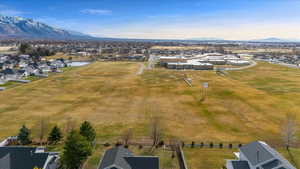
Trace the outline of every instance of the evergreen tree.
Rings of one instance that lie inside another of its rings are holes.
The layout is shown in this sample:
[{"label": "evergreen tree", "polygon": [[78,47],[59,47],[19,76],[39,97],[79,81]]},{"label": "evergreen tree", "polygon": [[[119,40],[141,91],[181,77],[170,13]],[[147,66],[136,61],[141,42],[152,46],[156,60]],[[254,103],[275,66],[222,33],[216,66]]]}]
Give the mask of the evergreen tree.
[{"label": "evergreen tree", "polygon": [[19,48],[19,52],[22,54],[27,54],[30,50],[31,52],[31,46],[27,43],[21,43],[20,47]]},{"label": "evergreen tree", "polygon": [[24,124],[21,129],[20,128],[18,136],[18,140],[22,145],[26,145],[31,143],[31,141],[30,136],[31,132]]},{"label": "evergreen tree", "polygon": [[57,144],[62,138],[62,134],[60,128],[57,127],[59,126],[54,126],[50,133],[49,132],[48,141],[51,143],[49,144],[54,144],[52,143]]},{"label": "evergreen tree", "polygon": [[80,134],[85,137],[86,137],[87,140],[91,143],[95,140],[96,136],[96,133],[90,122],[86,121],[84,121],[81,125],[80,130]]},{"label": "evergreen tree", "polygon": [[87,158],[90,154],[91,156],[92,148],[90,142],[84,137],[78,133],[79,132],[73,130],[73,131],[70,132],[65,143],[62,159],[62,167],[66,169],[78,169]]}]

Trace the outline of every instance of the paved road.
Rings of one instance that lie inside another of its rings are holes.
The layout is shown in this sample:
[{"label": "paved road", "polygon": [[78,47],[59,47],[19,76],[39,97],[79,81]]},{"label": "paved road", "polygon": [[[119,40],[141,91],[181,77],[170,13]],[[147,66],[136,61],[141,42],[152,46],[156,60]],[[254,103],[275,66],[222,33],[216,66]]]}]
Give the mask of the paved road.
[{"label": "paved road", "polygon": [[300,69],[300,67],[296,65],[292,64],[282,63],[271,63],[273,64],[277,64],[288,67],[293,68],[295,68]]},{"label": "paved road", "polygon": [[247,69],[253,67],[257,65],[257,63],[256,62],[252,60],[250,65],[236,68],[224,68],[224,70],[228,71],[241,70]]}]

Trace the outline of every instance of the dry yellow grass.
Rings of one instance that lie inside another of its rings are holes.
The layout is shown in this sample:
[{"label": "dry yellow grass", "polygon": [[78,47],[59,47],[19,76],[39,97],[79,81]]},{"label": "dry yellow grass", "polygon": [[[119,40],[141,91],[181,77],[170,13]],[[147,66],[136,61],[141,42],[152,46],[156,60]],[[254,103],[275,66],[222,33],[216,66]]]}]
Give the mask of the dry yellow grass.
[{"label": "dry yellow grass", "polygon": [[150,49],[154,49],[169,50],[200,50],[205,49],[208,47],[202,46],[154,46]]},{"label": "dry yellow grass", "polygon": [[[187,143],[191,141],[238,142],[246,143],[255,140],[279,140],[281,136],[280,132],[286,113],[291,112],[296,113],[300,118],[300,70],[264,63],[259,63],[256,67],[241,71],[231,72],[226,76],[220,76],[212,71],[176,71],[163,69],[147,70],[141,75],[135,75],[140,68],[140,63],[118,62],[96,62],[88,66],[71,69],[63,73],[12,88],[0,93],[0,138],[15,135],[22,124],[26,124],[36,132],[35,125],[43,117],[48,118],[52,124],[57,123],[63,128],[71,118],[77,124],[84,120],[89,120],[96,127],[98,135],[98,141],[103,142],[119,139],[122,132],[129,128],[134,128],[134,136],[147,136],[149,131],[149,119],[153,116],[161,116],[165,136],[170,136],[179,138]],[[224,163],[224,158],[233,157],[231,150],[219,153],[213,150],[187,150],[186,155],[193,168],[204,168],[203,166],[219,166]],[[201,103],[201,82],[209,82],[208,97]],[[193,79],[193,87],[189,87],[183,80],[184,74]],[[95,166],[101,149],[92,159],[88,166]]]},{"label": "dry yellow grass", "polygon": [[[19,127],[24,123],[32,127],[42,117],[48,117],[53,123],[57,123],[63,126],[70,117],[78,123],[84,120],[89,120],[98,128],[99,137],[104,140],[118,137],[126,128],[134,127],[136,135],[141,136],[147,135],[149,117],[154,116],[161,116],[166,135],[171,135],[187,141],[195,140],[204,141],[214,140],[219,141],[225,141],[246,142],[258,139],[266,140],[267,139],[280,138],[281,125],[286,113],[293,112],[300,115],[299,103],[300,103],[299,71],[283,67],[260,63],[257,67],[247,70],[231,73],[226,77],[218,76],[212,71],[188,71],[184,72],[161,69],[146,72],[140,76],[135,75],[139,68],[139,63],[122,63],[98,62],[86,67],[77,68],[51,77],[16,87],[0,93],[0,107],[1,119],[0,138],[16,134]],[[201,102],[201,82],[209,82],[210,86],[206,100]],[[194,87],[188,87],[182,79],[185,73],[193,79]]]},{"label": "dry yellow grass", "polygon": [[4,46],[0,47],[0,52],[7,51],[8,51],[14,47],[10,46],[12,47],[8,46],[2,47]]},{"label": "dry yellow grass", "polygon": [[91,60],[91,57],[87,56],[73,56],[66,54],[62,53],[58,53],[56,54],[51,56],[47,56],[46,58],[47,60],[54,59],[58,59],[62,58],[65,59],[69,59],[71,57],[73,61],[84,61]]},{"label": "dry yellow grass", "polygon": [[291,53],[294,51],[290,48],[264,48],[248,49],[232,48],[229,47],[224,49],[226,49],[226,51],[230,51],[234,53],[283,53],[281,54],[286,53]]},{"label": "dry yellow grass", "polygon": [[[292,53],[294,49],[290,48],[254,48],[256,49],[248,48],[243,49],[239,47],[224,47],[225,50],[234,53]],[[193,46],[153,46],[152,49],[170,50],[196,50],[211,49],[215,49],[215,47],[213,46],[195,45]]]}]

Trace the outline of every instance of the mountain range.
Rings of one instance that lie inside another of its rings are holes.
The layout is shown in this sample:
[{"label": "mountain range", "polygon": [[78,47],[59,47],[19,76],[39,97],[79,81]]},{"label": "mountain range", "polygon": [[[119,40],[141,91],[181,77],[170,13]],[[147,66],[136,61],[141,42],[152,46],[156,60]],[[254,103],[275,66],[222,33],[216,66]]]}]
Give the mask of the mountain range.
[{"label": "mountain range", "polygon": [[53,27],[43,23],[35,21],[31,19],[27,19],[22,17],[16,17],[6,16],[0,15],[0,39],[14,38],[35,39],[75,39],[73,40],[80,39],[93,39],[94,37],[80,33],[72,31],[69,31]]},{"label": "mountain range", "polygon": [[[40,22],[25,18],[21,17],[8,16],[4,16],[0,14],[0,39],[10,39],[14,38],[29,39],[45,39],[68,40],[104,40],[102,39],[111,40],[143,40],[141,39],[128,39],[106,38],[101,38],[95,37],[85,34],[78,32],[67,30],[56,28]],[[272,38],[249,40],[247,41],[254,42],[300,42],[300,39],[284,39],[273,37]],[[215,38],[211,37],[207,38],[195,38],[182,40],[185,41],[228,41],[225,39]],[[155,40],[158,41],[165,41],[163,40]],[[169,41],[171,40],[166,40]]]},{"label": "mountain range", "polygon": [[252,40],[250,41],[261,42],[300,42],[300,39],[284,39],[273,37],[269,38],[261,39]]}]

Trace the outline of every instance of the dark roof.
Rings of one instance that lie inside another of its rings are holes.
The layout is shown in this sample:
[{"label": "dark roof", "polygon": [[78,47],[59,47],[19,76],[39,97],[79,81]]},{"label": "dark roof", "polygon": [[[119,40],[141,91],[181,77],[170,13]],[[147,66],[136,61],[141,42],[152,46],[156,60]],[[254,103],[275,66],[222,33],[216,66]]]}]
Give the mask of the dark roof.
[{"label": "dark roof", "polygon": [[231,161],[231,162],[233,169],[250,169],[249,165],[247,161]]},{"label": "dark roof", "polygon": [[9,74],[13,75],[14,73],[15,72],[11,69],[8,68],[6,69],[0,72],[4,74]]},{"label": "dark roof", "polygon": [[133,169],[159,169],[159,158],[157,157],[141,157],[143,156],[139,157],[138,156],[136,157],[125,157],[125,159],[132,168]]},{"label": "dark roof", "polygon": [[3,169],[32,169],[36,167],[41,168],[43,168],[46,161],[48,157],[49,153],[36,153],[36,148],[32,147],[0,147],[0,168]]},{"label": "dark roof", "polygon": [[132,152],[131,152],[127,149],[121,146],[113,148],[112,148],[106,151],[104,157],[102,159],[101,164],[99,168],[99,169],[103,169],[109,166],[114,165],[121,167],[124,169],[131,169],[131,168],[125,160],[124,157],[128,157],[133,156]]},{"label": "dark roof", "polygon": [[25,73],[25,70],[19,70],[17,71],[20,75],[21,74]]},{"label": "dark roof", "polygon": [[271,159],[275,157],[263,146],[261,142],[257,141],[256,141],[241,147],[240,150],[247,158],[250,162],[252,166],[255,166],[260,163]]},{"label": "dark roof", "polygon": [[159,169],[159,159],[158,157],[134,156],[132,152],[131,152],[127,149],[121,146],[113,148],[112,148],[106,151],[104,156],[98,169],[103,169],[108,167],[112,168],[114,167],[120,169]]},{"label": "dark roof", "polygon": [[9,62],[8,60],[3,63],[7,64],[12,64],[10,60]]}]

